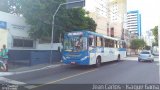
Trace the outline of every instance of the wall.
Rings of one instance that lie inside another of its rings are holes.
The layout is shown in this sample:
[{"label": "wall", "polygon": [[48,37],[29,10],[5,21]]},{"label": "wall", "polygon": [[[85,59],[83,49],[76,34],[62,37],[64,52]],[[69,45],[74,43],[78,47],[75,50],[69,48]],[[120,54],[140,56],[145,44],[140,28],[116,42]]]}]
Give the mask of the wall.
[{"label": "wall", "polygon": [[[51,50],[51,44],[49,43],[43,43],[45,44],[36,44],[36,49],[39,50]],[[52,47],[52,50],[58,50],[58,48],[59,46],[62,50],[62,44],[60,43],[54,43]],[[36,42],[38,43],[38,41]]]},{"label": "wall", "polygon": [[7,41],[8,31],[4,29],[0,29],[0,48],[2,48],[3,44],[7,45]]},{"label": "wall", "polygon": [[[50,59],[51,51],[49,50],[10,50],[9,53],[9,62],[16,63],[14,64],[33,65],[46,63],[50,63]],[[61,53],[59,51],[55,50],[53,50],[52,53],[52,58],[51,63],[53,63],[60,62],[61,60]]]}]

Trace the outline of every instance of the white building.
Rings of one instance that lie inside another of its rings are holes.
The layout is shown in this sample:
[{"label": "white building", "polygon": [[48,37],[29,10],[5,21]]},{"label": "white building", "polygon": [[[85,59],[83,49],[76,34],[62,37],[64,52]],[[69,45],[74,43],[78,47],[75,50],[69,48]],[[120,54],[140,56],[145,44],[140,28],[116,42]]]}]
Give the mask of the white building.
[{"label": "white building", "polygon": [[[19,17],[14,15],[3,12],[0,11],[0,46],[1,48],[3,44],[6,44],[8,49],[17,50],[22,50],[20,49],[27,50],[50,50],[51,48],[50,43],[48,44],[39,44],[38,40],[34,40],[30,38],[28,34],[28,30],[30,29],[30,26],[25,23],[25,19],[23,17]],[[59,49],[58,48],[56,44],[52,49],[55,50]]]},{"label": "white building", "polygon": [[[58,49],[58,47],[62,47],[63,46],[59,43],[54,44],[53,48],[51,50],[51,44],[49,43],[40,44],[39,41],[40,40],[34,40],[30,38],[28,32],[30,28],[30,26],[25,23],[25,19],[23,17],[19,17],[8,13],[2,12],[0,10],[0,47],[1,49],[4,43],[10,51],[10,58],[13,60],[28,60],[32,58],[31,56],[32,52],[41,52],[45,51],[49,56],[49,52],[54,49],[55,53]],[[37,58],[38,57],[40,54],[37,54]],[[56,55],[57,57],[57,54]]]}]

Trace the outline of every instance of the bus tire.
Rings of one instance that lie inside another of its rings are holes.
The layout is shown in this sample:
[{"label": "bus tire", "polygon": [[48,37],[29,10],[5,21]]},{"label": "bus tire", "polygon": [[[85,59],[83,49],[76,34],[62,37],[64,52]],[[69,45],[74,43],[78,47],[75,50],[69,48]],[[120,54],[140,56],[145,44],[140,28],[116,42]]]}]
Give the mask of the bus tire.
[{"label": "bus tire", "polygon": [[101,66],[101,58],[99,57],[97,57],[95,67],[97,68]]},{"label": "bus tire", "polygon": [[122,60],[121,59],[120,53],[119,55],[118,53],[117,60],[118,61]]}]

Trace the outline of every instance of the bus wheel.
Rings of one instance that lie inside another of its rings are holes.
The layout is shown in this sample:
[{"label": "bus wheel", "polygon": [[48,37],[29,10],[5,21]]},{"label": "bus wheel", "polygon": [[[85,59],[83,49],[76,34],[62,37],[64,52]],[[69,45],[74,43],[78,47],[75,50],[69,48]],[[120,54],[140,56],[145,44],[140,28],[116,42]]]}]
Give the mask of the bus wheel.
[{"label": "bus wheel", "polygon": [[101,58],[99,57],[97,57],[96,61],[96,65],[94,66],[99,67],[100,67],[101,63]]},{"label": "bus wheel", "polygon": [[118,54],[117,59],[117,61],[120,61],[121,59],[120,54]]}]

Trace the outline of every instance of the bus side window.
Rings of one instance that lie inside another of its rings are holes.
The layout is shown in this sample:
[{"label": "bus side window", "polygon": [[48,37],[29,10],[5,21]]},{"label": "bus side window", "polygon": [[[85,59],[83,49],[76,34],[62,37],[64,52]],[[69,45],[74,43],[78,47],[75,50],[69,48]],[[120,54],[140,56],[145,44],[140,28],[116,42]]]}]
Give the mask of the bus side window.
[{"label": "bus side window", "polygon": [[109,47],[109,39],[105,39],[105,47]]},{"label": "bus side window", "polygon": [[89,46],[92,46],[92,42],[93,42],[92,38],[89,37]]},{"label": "bus side window", "polygon": [[109,40],[109,47],[113,47],[113,40]]},{"label": "bus side window", "polygon": [[97,46],[102,46],[101,43],[102,45],[101,41],[102,42],[100,37],[97,37]]},{"label": "bus side window", "polygon": [[107,39],[104,39],[104,43],[105,45],[103,46],[108,47],[107,43]]},{"label": "bus side window", "polygon": [[94,46],[94,37],[89,37],[89,46]]},{"label": "bus side window", "polygon": [[104,42],[103,38],[100,38],[101,45],[103,48],[104,44],[103,46]]},{"label": "bus side window", "polygon": [[126,44],[127,43],[123,42],[123,48],[126,48]]},{"label": "bus side window", "polygon": [[114,41],[114,48],[117,48],[117,41]]},{"label": "bus side window", "polygon": [[93,37],[95,38],[95,46],[97,46],[97,36]]},{"label": "bus side window", "polygon": [[123,42],[119,41],[119,48],[122,48],[122,43]]}]

